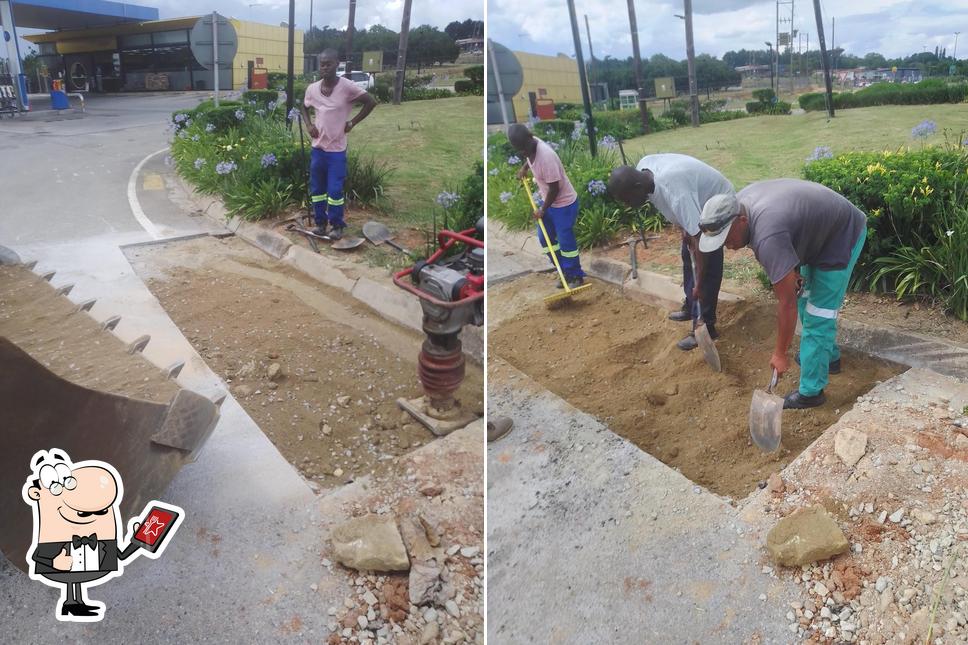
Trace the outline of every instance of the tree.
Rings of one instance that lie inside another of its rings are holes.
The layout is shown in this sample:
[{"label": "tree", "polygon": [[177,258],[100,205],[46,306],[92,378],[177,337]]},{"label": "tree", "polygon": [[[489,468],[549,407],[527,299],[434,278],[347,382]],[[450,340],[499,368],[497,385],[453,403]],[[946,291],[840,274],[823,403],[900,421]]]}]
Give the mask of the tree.
[{"label": "tree", "polygon": [[484,29],[484,25],[483,21],[476,21],[471,19],[467,19],[462,22],[458,21],[454,21],[450,23],[445,27],[444,31],[454,40],[479,37],[483,37]]},{"label": "tree", "polygon": [[422,25],[410,31],[407,55],[408,62],[424,65],[455,61],[460,53],[459,49],[452,38],[447,34],[429,25]]}]

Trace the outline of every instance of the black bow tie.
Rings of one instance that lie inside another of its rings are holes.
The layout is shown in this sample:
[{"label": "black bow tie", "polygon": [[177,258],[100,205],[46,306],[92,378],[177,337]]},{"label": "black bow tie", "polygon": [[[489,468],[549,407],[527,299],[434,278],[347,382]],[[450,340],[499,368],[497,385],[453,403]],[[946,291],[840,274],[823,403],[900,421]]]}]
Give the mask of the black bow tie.
[{"label": "black bow tie", "polygon": [[95,532],[86,537],[74,535],[72,538],[72,545],[75,549],[79,548],[83,545],[86,545],[92,548],[97,548],[98,544],[97,538]]}]

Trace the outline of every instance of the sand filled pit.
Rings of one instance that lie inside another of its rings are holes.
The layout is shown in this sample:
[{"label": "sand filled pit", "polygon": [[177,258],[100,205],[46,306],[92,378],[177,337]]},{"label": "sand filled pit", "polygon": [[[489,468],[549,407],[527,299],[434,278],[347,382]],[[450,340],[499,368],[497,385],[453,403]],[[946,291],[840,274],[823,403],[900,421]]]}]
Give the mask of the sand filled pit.
[{"label": "sand filled pit", "polygon": [[[715,493],[743,498],[770,475],[784,467],[876,384],[900,372],[902,368],[875,358],[844,350],[842,374],[832,376],[826,391],[828,404],[812,410],[784,412],[782,449],[773,455],[761,453],[749,440],[748,412],[753,389],[765,388],[770,376],[769,361],[775,337],[775,312],[773,306],[744,304],[720,308],[718,348],[724,371],[714,374],[697,350],[685,353],[674,346],[689,330],[688,324],[668,321],[667,312],[624,298],[617,288],[595,280],[593,289],[565,305],[547,309],[539,298],[554,291],[547,275],[534,275],[490,289],[488,306],[501,320],[488,328],[489,351],[515,366],[567,401],[604,422],[612,430]],[[800,376],[796,364],[780,381],[779,395],[794,390]]]},{"label": "sand filled pit", "polygon": [[[434,435],[398,408],[396,398],[419,396],[422,392],[416,373],[416,359],[424,336],[392,324],[346,294],[319,283],[267,257],[238,239],[203,238],[128,249],[132,265],[212,370],[224,379],[236,399],[286,458],[318,489],[329,489],[366,475],[386,472],[400,456],[435,439]],[[468,361],[465,379],[456,396],[467,409],[482,413],[483,371]]]}]

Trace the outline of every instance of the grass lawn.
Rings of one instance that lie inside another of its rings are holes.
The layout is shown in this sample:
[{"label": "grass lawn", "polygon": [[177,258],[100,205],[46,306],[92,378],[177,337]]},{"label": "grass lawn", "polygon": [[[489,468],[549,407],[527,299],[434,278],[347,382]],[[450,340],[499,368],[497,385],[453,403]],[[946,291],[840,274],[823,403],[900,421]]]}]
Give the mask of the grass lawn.
[{"label": "grass lawn", "polygon": [[700,159],[716,168],[734,183],[737,190],[754,181],[782,177],[800,177],[805,160],[817,146],[829,146],[834,154],[854,150],[876,150],[895,149],[901,146],[921,146],[921,141],[911,138],[911,129],[926,118],[937,122],[938,132],[924,140],[928,144],[944,143],[943,129],[953,130],[955,141],[968,127],[968,104],[941,104],[936,105],[890,106],[838,110],[834,119],[828,120],[825,112],[813,112],[797,115],[756,117],[703,125],[699,128],[686,127],[632,139],[624,144],[630,163],[634,163],[643,155],[664,152],[682,153]]},{"label": "grass lawn", "polygon": [[480,159],[484,145],[483,97],[459,97],[455,98],[406,102],[399,106],[380,104],[368,118],[349,135],[349,145],[355,150],[388,162],[395,169],[389,179],[387,192],[391,202],[389,215],[401,223],[430,226],[435,208],[441,216],[442,210],[434,200],[444,190],[456,191],[458,184],[472,171],[474,163]]}]

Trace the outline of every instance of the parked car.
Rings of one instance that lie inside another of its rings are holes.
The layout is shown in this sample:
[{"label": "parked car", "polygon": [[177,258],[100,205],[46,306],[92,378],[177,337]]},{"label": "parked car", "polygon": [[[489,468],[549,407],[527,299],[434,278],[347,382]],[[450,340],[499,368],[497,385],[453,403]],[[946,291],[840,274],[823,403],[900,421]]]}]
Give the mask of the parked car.
[{"label": "parked car", "polygon": [[375,85],[375,80],[372,74],[370,73],[359,71],[351,71],[347,78],[350,80],[363,90],[371,90]]}]

